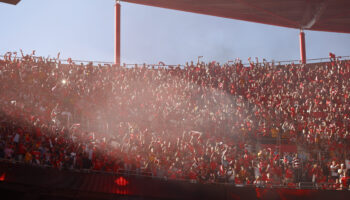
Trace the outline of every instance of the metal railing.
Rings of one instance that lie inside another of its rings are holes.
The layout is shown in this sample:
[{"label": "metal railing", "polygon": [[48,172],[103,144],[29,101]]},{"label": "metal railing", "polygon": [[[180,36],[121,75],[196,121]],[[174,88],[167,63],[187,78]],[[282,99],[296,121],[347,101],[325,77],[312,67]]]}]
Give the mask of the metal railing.
[{"label": "metal railing", "polygon": [[[113,66],[114,64],[113,62],[103,61],[80,60],[62,59],[48,58],[37,56],[31,56],[32,59],[33,57],[36,61],[37,60],[41,59],[48,62],[60,62],[63,64],[75,63],[76,64],[86,64],[109,66]],[[178,66],[182,68],[186,66],[185,65],[179,64],[155,64],[137,63],[131,64],[124,63],[121,65],[128,68],[139,67],[155,68],[156,69],[160,68],[164,68],[177,67]],[[282,60],[278,61],[260,62],[259,61],[259,65],[265,64],[270,65],[286,65],[294,63],[295,64],[301,64],[301,60]],[[321,58],[307,59],[307,64],[310,64],[326,62],[330,62],[330,58],[328,57],[325,57]],[[336,59],[340,61],[343,60],[350,60],[350,56],[337,56]],[[242,63],[243,66],[249,67],[251,63]],[[16,57],[16,59],[20,60],[23,58],[21,57]],[[0,58],[4,58],[5,56],[0,54]],[[221,65],[229,64],[229,62],[225,63]],[[12,59],[14,58],[13,56]],[[196,65],[199,63],[195,64]]]}]

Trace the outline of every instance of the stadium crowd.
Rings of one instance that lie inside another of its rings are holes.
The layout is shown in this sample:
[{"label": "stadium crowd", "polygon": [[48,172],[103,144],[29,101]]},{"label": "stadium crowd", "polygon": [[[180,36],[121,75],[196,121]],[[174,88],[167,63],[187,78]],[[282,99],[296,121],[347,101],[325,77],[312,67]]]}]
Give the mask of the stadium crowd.
[{"label": "stadium crowd", "polygon": [[[350,159],[350,80],[350,62],[333,59],[329,63],[301,65],[290,64],[282,66],[269,63],[252,63],[247,68],[239,61],[229,64],[210,63],[188,64],[184,66],[157,67],[135,66],[131,68],[111,66],[78,65],[70,60],[67,64],[30,55],[18,59],[7,53],[0,61],[0,158],[9,159],[36,165],[45,165],[63,169],[82,169],[101,170],[109,172],[132,171],[138,174],[150,174],[155,177],[171,179],[188,179],[192,182],[212,183],[221,182],[233,183],[237,185],[254,184],[258,186],[287,185],[292,187],[301,182],[312,182],[318,186],[330,189],[342,189],[349,188],[349,173],[345,161]],[[298,147],[298,152],[282,152],[277,148],[268,148],[260,147],[258,138],[285,139]]]}]

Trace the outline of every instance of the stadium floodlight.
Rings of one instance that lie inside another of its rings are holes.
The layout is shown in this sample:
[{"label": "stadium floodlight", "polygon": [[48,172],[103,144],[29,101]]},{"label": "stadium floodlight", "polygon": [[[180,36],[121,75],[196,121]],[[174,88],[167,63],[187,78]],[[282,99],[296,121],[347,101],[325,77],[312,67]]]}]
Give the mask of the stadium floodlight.
[{"label": "stadium floodlight", "polygon": [[9,4],[16,5],[22,0],[0,0],[0,2],[6,3]]}]

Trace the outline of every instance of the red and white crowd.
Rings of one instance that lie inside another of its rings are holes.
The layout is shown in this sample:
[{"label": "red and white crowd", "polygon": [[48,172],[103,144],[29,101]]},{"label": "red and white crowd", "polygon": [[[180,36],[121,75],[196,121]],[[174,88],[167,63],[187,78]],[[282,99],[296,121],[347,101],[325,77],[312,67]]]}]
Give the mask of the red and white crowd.
[{"label": "red and white crowd", "polygon": [[[7,54],[0,61],[0,158],[9,159],[36,165],[45,165],[63,169],[90,169],[110,172],[131,171],[141,175],[150,174],[155,177],[171,179],[188,179],[192,182],[211,183],[233,183],[237,185],[245,185],[254,184],[258,186],[288,185],[292,187],[301,182],[312,182],[319,187],[342,190],[349,188],[350,169],[346,162],[350,159],[350,62],[333,59],[329,63],[300,65],[293,64],[283,65],[276,65],[269,63],[250,63],[250,67],[245,67],[239,62],[228,64],[210,63],[188,64],[184,67],[156,67],[136,66],[131,68],[111,66],[78,65],[72,62],[63,65],[58,61],[35,57],[28,55],[19,59]],[[281,138],[297,146],[297,152],[282,152],[275,148],[261,148],[258,141],[260,137],[268,137],[276,140]]]}]

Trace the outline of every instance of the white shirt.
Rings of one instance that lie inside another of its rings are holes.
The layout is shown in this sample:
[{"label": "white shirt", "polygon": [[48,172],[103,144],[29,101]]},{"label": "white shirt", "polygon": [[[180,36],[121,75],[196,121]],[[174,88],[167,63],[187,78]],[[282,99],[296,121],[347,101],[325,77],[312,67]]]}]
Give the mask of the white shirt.
[{"label": "white shirt", "polygon": [[13,140],[13,142],[18,143],[20,138],[20,136],[17,132]]}]

